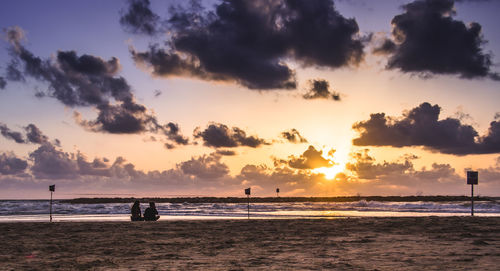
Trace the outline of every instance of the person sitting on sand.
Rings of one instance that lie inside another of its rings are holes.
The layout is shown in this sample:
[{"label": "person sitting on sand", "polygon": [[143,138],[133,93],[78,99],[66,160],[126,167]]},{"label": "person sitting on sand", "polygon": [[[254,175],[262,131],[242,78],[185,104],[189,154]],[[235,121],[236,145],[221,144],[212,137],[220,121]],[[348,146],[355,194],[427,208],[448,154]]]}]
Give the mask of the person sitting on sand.
[{"label": "person sitting on sand", "polygon": [[137,200],[136,200],[133,205],[131,209],[131,221],[143,221],[144,219],[141,215],[140,202]]},{"label": "person sitting on sand", "polygon": [[159,219],[160,217],[157,210],[154,202],[151,202],[149,203],[150,207],[146,208],[146,209],[144,213],[144,220],[147,221],[155,221]]}]

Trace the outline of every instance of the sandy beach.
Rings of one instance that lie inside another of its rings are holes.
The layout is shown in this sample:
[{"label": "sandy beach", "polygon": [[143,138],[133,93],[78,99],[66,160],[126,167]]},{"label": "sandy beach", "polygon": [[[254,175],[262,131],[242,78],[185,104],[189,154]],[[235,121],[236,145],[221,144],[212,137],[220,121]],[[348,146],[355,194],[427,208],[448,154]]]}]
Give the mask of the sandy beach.
[{"label": "sandy beach", "polygon": [[500,266],[500,218],[456,217],[425,217],[421,218],[354,218],[323,220],[248,220],[130,222],[115,222],[13,223],[0,223],[0,270],[10,270],[185,270],[318,270],[323,269],[346,270],[498,270]]}]

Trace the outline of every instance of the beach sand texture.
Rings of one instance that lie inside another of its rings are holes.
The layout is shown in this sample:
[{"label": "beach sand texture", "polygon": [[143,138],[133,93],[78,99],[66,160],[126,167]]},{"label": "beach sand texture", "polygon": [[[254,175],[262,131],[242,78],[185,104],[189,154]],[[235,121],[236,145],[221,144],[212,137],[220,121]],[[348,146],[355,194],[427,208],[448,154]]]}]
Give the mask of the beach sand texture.
[{"label": "beach sand texture", "polygon": [[358,218],[323,220],[248,220],[125,222],[4,223],[0,223],[0,270],[221,270],[424,270],[500,270],[500,218],[460,217],[422,217],[418,218]]}]

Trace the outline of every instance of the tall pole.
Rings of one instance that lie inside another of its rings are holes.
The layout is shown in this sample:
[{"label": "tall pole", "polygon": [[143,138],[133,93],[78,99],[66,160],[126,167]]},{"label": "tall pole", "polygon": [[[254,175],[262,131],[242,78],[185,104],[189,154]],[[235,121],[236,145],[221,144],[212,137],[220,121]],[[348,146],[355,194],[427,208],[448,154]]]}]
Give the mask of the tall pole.
[{"label": "tall pole", "polygon": [[249,220],[250,209],[249,200],[250,195],[247,195],[247,207],[248,213],[247,211],[248,217]]},{"label": "tall pole", "polygon": [[51,191],[50,204],[50,222],[52,222],[52,197],[53,191]]},{"label": "tall pole", "polygon": [[474,188],[473,190],[474,184],[471,184],[471,216],[474,216]]},{"label": "tall pole", "polygon": [[473,190],[474,184],[478,184],[478,171],[467,171],[467,184],[470,184],[471,186],[471,216],[474,216],[474,188]]}]

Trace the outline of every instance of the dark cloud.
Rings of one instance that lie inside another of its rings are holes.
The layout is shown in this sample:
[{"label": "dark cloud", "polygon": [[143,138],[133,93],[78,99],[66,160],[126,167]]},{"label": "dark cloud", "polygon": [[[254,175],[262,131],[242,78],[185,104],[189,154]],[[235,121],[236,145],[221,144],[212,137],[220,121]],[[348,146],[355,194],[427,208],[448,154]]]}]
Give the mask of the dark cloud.
[{"label": "dark cloud", "polygon": [[0,156],[0,174],[3,175],[13,175],[23,173],[26,169],[28,165],[27,161],[18,158],[12,153],[1,153]]},{"label": "dark cloud", "polygon": [[335,164],[332,160],[324,158],[322,155],[324,153],[320,150],[316,150],[311,144],[306,151],[298,157],[292,155],[286,160],[275,160],[275,164],[286,164],[290,167],[296,169],[312,169],[322,167],[329,167]]},{"label": "dark cloud", "polygon": [[26,67],[25,74],[30,75],[38,79],[43,80],[50,84],[50,92],[45,94],[55,98],[64,104],[70,106],[77,106],[100,105],[107,104],[111,97],[120,102],[124,102],[133,103],[133,95],[130,87],[123,77],[115,77],[120,67],[118,59],[114,57],[107,61],[100,58],[88,55],[77,56],[76,52],[72,51],[58,51],[55,63],[44,61],[37,57],[32,56],[32,54],[22,49],[19,56],[25,61]]},{"label": "dark cloud", "polygon": [[12,81],[25,81],[25,79],[22,73],[18,68],[19,64],[19,61],[11,61],[7,67],[6,70],[6,79]]},{"label": "dark cloud", "polygon": [[170,122],[164,125],[159,124],[154,116],[145,113],[147,108],[138,105],[136,108],[128,108],[126,103],[120,105],[103,105],[98,107],[100,110],[97,119],[92,121],[83,120],[80,114],[75,112],[74,117],[77,123],[88,130],[96,132],[105,131],[112,133],[137,133],[137,131],[145,131],[157,133],[166,136],[167,143],[164,144],[167,149],[172,149],[179,145],[189,145],[189,139],[181,134],[178,124]]},{"label": "dark cloud", "polygon": [[134,169],[134,165],[125,162],[124,158],[118,157],[113,164],[108,164],[109,160],[105,158],[96,158],[92,161],[88,161],[85,155],[79,152],[75,153],[71,153],[65,152],[50,143],[44,143],[36,150],[29,154],[30,159],[32,162],[30,169],[34,177],[40,179],[71,179],[78,181],[86,177],[104,177],[125,178],[125,176],[137,175]]},{"label": "dark cloud", "polygon": [[180,135],[175,124],[169,123],[165,125],[160,125],[155,116],[150,113],[145,106],[137,103],[132,92],[132,88],[124,78],[117,75],[121,67],[118,59],[114,57],[107,60],[94,56],[85,54],[80,56],[74,51],[58,51],[55,58],[44,60],[34,55],[20,43],[24,36],[21,28],[13,27],[6,31],[11,46],[11,53],[13,60],[11,68],[21,74],[22,78],[28,76],[48,84],[49,88],[44,92],[38,93],[39,96],[53,97],[65,105],[73,107],[80,106],[89,106],[98,110],[98,117],[94,120],[83,120],[78,112],[75,112],[75,121],[89,131],[122,134],[163,131],[169,141],[179,144],[187,144],[187,140]]},{"label": "dark cloud", "polygon": [[364,150],[350,155],[355,159],[354,163],[346,163],[346,169],[356,173],[357,176],[362,179],[378,179],[390,175],[394,175],[396,174],[401,175],[410,170],[413,169],[413,164],[409,161],[411,160],[406,158],[404,162],[390,162],[376,163],[374,158],[370,156],[367,149]]},{"label": "dark cloud", "polygon": [[500,120],[500,112],[496,112],[494,116],[494,120]]},{"label": "dark cloud", "polygon": [[1,123],[0,124],[0,132],[5,138],[13,140],[17,143],[26,143],[24,138],[22,134],[19,132],[13,131],[8,128],[5,124]]},{"label": "dark cloud", "polygon": [[154,13],[151,9],[149,0],[129,0],[128,3],[129,4],[128,9],[120,18],[120,24],[128,31],[133,33],[142,34],[153,35],[157,33],[159,21],[159,16]]},{"label": "dark cloud", "polygon": [[0,75],[0,89],[4,89],[5,88],[7,84],[6,80],[2,77]]},{"label": "dark cloud", "polygon": [[383,113],[371,114],[369,120],[359,122],[354,124],[352,128],[360,133],[360,137],[353,139],[353,144],[359,146],[390,146],[394,147],[417,146],[422,146],[431,150],[449,154],[463,155],[472,154],[477,154],[496,153],[500,152],[500,121],[491,121],[488,133],[484,136],[478,136],[477,132],[472,126],[463,124],[460,120],[453,118],[447,118],[439,121],[439,115],[442,109],[437,105],[432,106],[428,103],[424,103],[406,113],[399,119],[388,117]]},{"label": "dark cloud", "polygon": [[159,97],[162,93],[162,91],[160,90],[154,90],[154,97]]},{"label": "dark cloud", "polygon": [[48,137],[44,135],[40,129],[34,124],[30,124],[24,128],[25,132],[26,132],[24,136],[22,133],[10,130],[4,123],[0,123],[0,133],[8,139],[12,139],[17,143],[24,144],[31,143],[38,144],[42,144],[48,142]]},{"label": "dark cloud", "polygon": [[111,170],[107,159],[103,158],[94,158],[93,162],[88,162],[84,154],[79,152],[76,156],[76,163],[78,167],[78,174],[81,175],[100,176],[104,176],[108,177],[112,176],[112,170]]},{"label": "dark cloud", "polygon": [[224,156],[233,156],[237,154],[235,151],[229,150],[219,149],[216,151],[216,155],[217,154]]},{"label": "dark cloud", "polygon": [[28,155],[33,162],[31,169],[32,174],[37,178],[44,179],[54,179],[75,178],[78,173],[78,165],[75,159],[74,155],[67,153],[57,149],[50,143],[43,144],[43,145]]},{"label": "dark cloud", "polygon": [[217,123],[213,123],[208,125],[209,126],[202,131],[199,127],[195,129],[194,134],[194,138],[201,138],[203,141],[205,146],[213,147],[217,148],[222,147],[232,147],[245,146],[255,148],[267,143],[262,139],[256,136],[247,136],[246,132],[237,127],[230,128],[223,124]]},{"label": "dark cloud", "polygon": [[220,161],[221,155],[213,153],[209,155],[204,155],[199,157],[193,158],[190,160],[183,162],[178,165],[184,174],[191,175],[195,176],[202,179],[211,179],[220,178],[228,174],[229,170],[226,164],[225,164]]},{"label": "dark cloud", "polygon": [[170,122],[169,123],[161,127],[162,132],[166,135],[168,139],[174,142],[179,145],[185,145],[189,144],[189,140],[185,137],[180,134],[180,130],[178,124]]},{"label": "dark cloud", "polygon": [[[180,129],[178,125],[178,124],[170,122],[164,125],[161,125],[156,122],[156,120],[152,120],[155,125],[153,131],[160,134],[165,135],[168,142],[163,145],[168,149],[172,149],[176,147],[178,145],[187,145],[190,143],[188,138],[184,136],[180,133]],[[152,141],[156,141],[156,138],[152,137],[151,136]]]},{"label": "dark cloud", "polygon": [[294,143],[306,143],[308,142],[306,138],[302,137],[298,131],[294,128],[293,129],[285,131],[281,133],[281,137],[285,139],[289,142]]},{"label": "dark cloud", "polygon": [[58,147],[61,147],[61,141],[58,139],[54,139],[53,142],[54,145]]},{"label": "dark cloud", "polygon": [[135,61],[139,64],[151,67],[156,76],[188,76],[208,80],[233,81],[252,89],[285,89],[296,88],[295,73],[284,60],[294,60],[305,66],[318,66],[334,68],[358,64],[363,58],[363,43],[357,36],[359,31],[356,20],[343,17],[335,8],[332,0],[313,0],[307,1],[287,0],[267,1],[249,1],[222,1],[215,6],[215,11],[206,11],[196,2],[188,8],[172,8],[168,22],[171,39],[166,43],[167,47],[163,48],[153,45],[145,52],[138,52],[132,48],[131,52]]},{"label": "dark cloud", "polygon": [[175,147],[175,145],[171,143],[169,143],[168,142],[164,144],[165,148],[168,149],[174,149]]},{"label": "dark cloud", "polygon": [[33,124],[29,124],[29,125],[25,127],[27,141],[33,143],[38,144],[42,144],[46,142],[48,142],[48,137],[44,135],[38,127]]},{"label": "dark cloud", "polygon": [[150,142],[148,141],[154,142],[158,141],[155,136],[150,136],[143,139],[144,142]]},{"label": "dark cloud", "polygon": [[[98,118],[87,123],[92,130],[114,133],[135,133],[144,131],[152,117],[146,113],[145,107],[136,103],[130,87],[124,78],[116,75],[120,68],[119,60],[114,57],[107,61],[95,56],[87,55],[78,56],[75,51],[58,51],[54,60],[44,60],[35,56],[23,46],[18,38],[22,34],[14,34],[21,31],[17,28],[10,28],[8,32],[12,46],[12,55],[19,65],[23,76],[29,76],[49,84],[49,88],[43,95],[55,98],[67,106],[92,106],[98,109]],[[118,103],[113,105],[109,102],[112,97]]]},{"label": "dark cloud", "polygon": [[83,120],[78,112],[75,112],[74,116],[77,123],[88,130],[95,132],[104,132],[120,134],[127,133],[136,133],[148,131],[154,127],[152,123],[154,117],[146,113],[146,108],[141,105],[138,105],[134,108],[130,108],[125,104],[113,105],[107,104],[103,104],[96,107],[99,110],[97,119],[89,121],[90,120]]},{"label": "dark cloud", "polygon": [[284,27],[280,30],[287,31],[288,45],[297,59],[303,62],[307,65],[316,65],[335,68],[350,64],[357,64],[363,59],[363,45],[361,41],[355,38],[359,31],[357,23],[353,18],[348,19],[344,17],[335,9],[333,1],[327,0],[304,1],[298,0],[290,0],[282,2],[287,6],[281,18],[284,19]]},{"label": "dark cloud", "polygon": [[384,39],[381,45],[375,48],[374,47],[373,53],[376,54],[382,54],[382,55],[386,54],[390,54],[394,53],[397,49],[398,48],[396,44],[391,40],[387,39]]},{"label": "dark cloud", "polygon": [[304,100],[305,99],[332,99],[336,101],[340,101],[340,94],[330,90],[329,82],[325,80],[321,79],[315,79],[309,81],[310,87],[307,93],[303,95]]},{"label": "dark cloud", "polygon": [[[109,160],[105,158],[96,158],[92,161],[88,161],[84,154],[79,152],[75,153],[71,153],[65,152],[51,143],[44,143],[36,150],[29,154],[30,160],[32,161],[31,172],[35,178],[42,179],[59,179],[72,179],[76,181],[85,176],[110,177],[118,174],[116,168],[114,168],[115,164],[111,165],[108,162]],[[117,157],[117,162],[114,162],[118,165],[122,165],[122,159]]]},{"label": "dark cloud", "polygon": [[195,77],[207,80],[229,80],[229,78],[222,75],[218,76],[208,73],[198,64],[196,59],[192,57],[182,56],[176,52],[166,50],[155,45],[151,45],[148,51],[142,52],[138,52],[132,46],[130,49],[133,59],[137,64],[141,65],[150,66],[152,69],[153,75],[160,76],[180,76]]},{"label": "dark cloud", "polygon": [[491,72],[491,55],[483,52],[482,45],[486,43],[481,34],[481,25],[473,21],[468,25],[461,21],[452,19],[455,13],[453,0],[417,0],[402,6],[405,12],[392,18],[393,32],[393,41],[387,41],[374,52],[391,54],[387,65],[387,69],[398,69],[404,72],[418,73],[426,75],[433,74],[456,74],[463,78],[480,78],[489,77],[495,79],[499,78],[498,74]]}]

